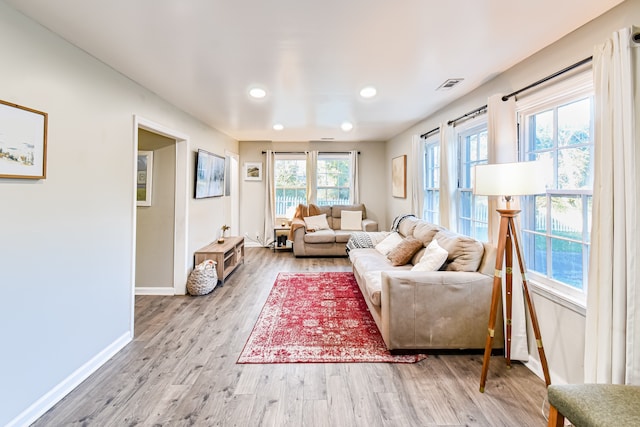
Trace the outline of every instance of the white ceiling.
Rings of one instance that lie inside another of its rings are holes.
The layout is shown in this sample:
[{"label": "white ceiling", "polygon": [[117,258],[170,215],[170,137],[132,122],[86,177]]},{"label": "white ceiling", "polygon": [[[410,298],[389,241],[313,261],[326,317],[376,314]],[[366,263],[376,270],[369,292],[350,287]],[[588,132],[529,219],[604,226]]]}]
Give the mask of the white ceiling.
[{"label": "white ceiling", "polygon": [[[387,140],[503,71],[613,7],[623,0],[446,0],[268,0],[5,0],[6,2],[80,48],[199,119],[238,140],[306,141],[333,138],[338,141]],[[253,84],[267,89],[267,97],[257,102],[246,94]],[[463,82],[448,92],[435,91],[447,78],[464,78]],[[358,95],[360,88],[373,84],[379,92],[375,99],[363,100]],[[339,129],[345,119],[354,123],[354,129],[347,133]],[[271,126],[278,121],[286,128],[275,132]]]}]

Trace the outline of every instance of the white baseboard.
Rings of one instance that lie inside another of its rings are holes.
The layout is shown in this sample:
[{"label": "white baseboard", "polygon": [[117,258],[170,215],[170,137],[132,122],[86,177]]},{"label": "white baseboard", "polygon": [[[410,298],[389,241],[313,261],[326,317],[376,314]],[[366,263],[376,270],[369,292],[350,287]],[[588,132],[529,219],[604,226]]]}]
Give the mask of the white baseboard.
[{"label": "white baseboard", "polygon": [[35,402],[28,408],[7,424],[6,427],[16,427],[29,426],[61,400],[87,378],[103,365],[126,345],[132,340],[131,332],[127,332],[78,369]]},{"label": "white baseboard", "polygon": [[536,359],[535,358],[530,356],[526,362],[523,361],[523,364],[539,378],[544,380],[544,376],[541,363]]},{"label": "white baseboard", "polygon": [[135,287],[135,295],[158,295],[173,296],[175,295],[175,291],[173,287]]},{"label": "white baseboard", "polygon": [[[524,363],[526,367],[542,380],[544,380],[544,375],[540,361],[535,358],[530,356],[527,362]],[[551,369],[549,369],[549,374],[553,385],[554,384],[567,384],[566,379],[557,374]]]},{"label": "white baseboard", "polygon": [[263,246],[256,242],[249,241],[245,240],[245,247],[263,247]]}]

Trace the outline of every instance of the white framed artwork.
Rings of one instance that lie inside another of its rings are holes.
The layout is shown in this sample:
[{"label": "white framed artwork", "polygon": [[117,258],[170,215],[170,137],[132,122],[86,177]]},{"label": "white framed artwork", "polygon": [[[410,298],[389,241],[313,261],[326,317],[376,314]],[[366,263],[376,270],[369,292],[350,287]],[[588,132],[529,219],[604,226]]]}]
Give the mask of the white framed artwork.
[{"label": "white framed artwork", "polygon": [[136,194],[137,206],[151,206],[152,194],[153,170],[153,151],[138,151],[137,170],[137,177]]}]

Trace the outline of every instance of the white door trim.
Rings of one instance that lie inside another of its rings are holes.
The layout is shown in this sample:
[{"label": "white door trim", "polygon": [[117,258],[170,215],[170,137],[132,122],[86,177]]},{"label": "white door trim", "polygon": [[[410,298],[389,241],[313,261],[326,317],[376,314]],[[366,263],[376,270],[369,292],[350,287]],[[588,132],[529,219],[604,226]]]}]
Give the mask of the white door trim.
[{"label": "white door trim", "polygon": [[[138,141],[138,130],[143,129],[176,140],[175,191],[174,243],[173,295],[184,295],[186,291],[186,283],[189,271],[187,248],[188,226],[188,204],[189,198],[188,194],[189,184],[188,178],[189,174],[189,148],[190,144],[188,135],[134,114],[133,134],[134,138],[132,163],[133,167],[133,175],[134,182],[131,188],[135,188],[136,180]],[[131,239],[132,245],[131,284],[131,332],[133,337],[135,297],[136,214],[137,216],[135,190],[133,193],[132,207],[133,217],[133,234]]]},{"label": "white door trim", "polygon": [[229,150],[225,150],[225,156],[227,156],[231,159],[230,164],[230,171],[229,175],[231,183],[230,187],[231,209],[231,217],[230,221],[231,231],[230,229],[232,235],[239,235],[239,178],[240,174],[239,169],[239,155]]}]

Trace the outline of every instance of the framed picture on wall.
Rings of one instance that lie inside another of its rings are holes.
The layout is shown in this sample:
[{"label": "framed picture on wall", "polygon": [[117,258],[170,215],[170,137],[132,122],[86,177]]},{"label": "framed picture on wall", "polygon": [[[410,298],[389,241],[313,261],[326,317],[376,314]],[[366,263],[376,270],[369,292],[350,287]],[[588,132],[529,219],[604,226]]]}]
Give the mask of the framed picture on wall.
[{"label": "framed picture on wall", "polygon": [[219,197],[224,195],[225,161],[224,157],[199,149],[197,153],[196,164],[195,199],[214,197]]},{"label": "framed picture on wall", "polygon": [[137,206],[151,206],[152,196],[153,168],[153,151],[138,151],[137,168],[137,177],[136,194]]},{"label": "framed picture on wall", "polygon": [[31,179],[46,179],[46,159],[48,114],[43,112],[0,100],[0,178]]},{"label": "framed picture on wall", "polygon": [[392,196],[399,198],[406,198],[406,162],[407,156],[403,155],[392,159]]},{"label": "framed picture on wall", "polygon": [[244,181],[262,181],[262,162],[246,162],[244,165]]}]

